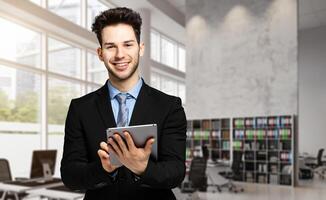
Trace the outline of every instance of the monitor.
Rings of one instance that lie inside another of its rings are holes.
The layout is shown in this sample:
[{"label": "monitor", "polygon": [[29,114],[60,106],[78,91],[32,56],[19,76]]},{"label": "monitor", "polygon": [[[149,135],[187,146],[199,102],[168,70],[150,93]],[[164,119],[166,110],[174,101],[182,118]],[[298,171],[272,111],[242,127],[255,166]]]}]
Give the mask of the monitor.
[{"label": "monitor", "polygon": [[56,158],[57,150],[35,150],[34,152],[33,150],[30,178],[38,178],[42,177],[46,178],[50,178],[53,176],[56,162]]}]

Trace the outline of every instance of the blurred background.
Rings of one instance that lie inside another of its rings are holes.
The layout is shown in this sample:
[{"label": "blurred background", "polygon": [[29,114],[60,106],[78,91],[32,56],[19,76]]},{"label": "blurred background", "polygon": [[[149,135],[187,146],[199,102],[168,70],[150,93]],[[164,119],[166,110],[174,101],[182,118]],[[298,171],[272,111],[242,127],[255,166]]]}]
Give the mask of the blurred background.
[{"label": "blurred background", "polygon": [[[202,146],[208,146],[210,161],[227,163],[231,167],[235,150],[242,150],[245,156],[246,147],[257,141],[246,142],[239,134],[247,137],[247,130],[258,131],[258,119],[266,119],[263,136],[268,147],[268,130],[277,128],[279,136],[286,130],[291,132],[288,143],[290,147],[286,149],[277,148],[279,161],[276,165],[280,174],[285,162],[282,156],[288,156],[286,165],[291,167],[291,181],[285,185],[295,185],[307,187],[325,187],[325,181],[317,175],[307,181],[300,178],[301,162],[314,174],[318,159],[318,151],[326,147],[326,125],[325,121],[326,109],[326,1],[322,0],[68,0],[0,0],[0,158],[9,159],[12,177],[29,177],[33,150],[57,149],[57,155],[54,176],[59,177],[64,135],[64,124],[70,100],[96,90],[103,85],[108,77],[106,69],[95,54],[98,43],[96,37],[90,30],[95,16],[104,10],[119,6],[129,7],[139,12],[143,18],[142,37],[147,50],[140,63],[141,74],[147,84],[164,92],[181,98],[188,118],[187,161],[188,169],[194,157],[203,156]],[[250,182],[248,178],[241,179],[241,184],[248,182],[271,184],[271,167],[268,163],[271,156],[264,157],[266,168],[266,180],[259,178],[258,153],[253,156],[255,164],[253,175],[255,180]],[[281,174],[278,178],[273,185],[282,185]],[[244,163],[241,167],[245,178],[247,170]],[[214,128],[213,124],[218,121],[220,125]],[[287,124],[281,120],[290,120]],[[183,198],[180,191],[179,198]],[[322,154],[321,159],[326,160]]]}]

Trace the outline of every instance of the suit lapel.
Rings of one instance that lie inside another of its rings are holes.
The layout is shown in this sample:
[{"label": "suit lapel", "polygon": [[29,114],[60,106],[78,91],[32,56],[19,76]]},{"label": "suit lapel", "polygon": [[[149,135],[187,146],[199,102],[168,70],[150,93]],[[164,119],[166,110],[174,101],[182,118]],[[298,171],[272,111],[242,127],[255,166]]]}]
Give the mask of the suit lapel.
[{"label": "suit lapel", "polygon": [[150,96],[150,88],[144,81],[143,84],[139,94],[136,101],[131,118],[129,125],[131,126],[134,125],[139,125],[147,123],[149,123],[145,120],[149,117],[145,114],[148,113],[150,113],[145,110],[148,109],[148,106],[151,105]]},{"label": "suit lapel", "polygon": [[111,103],[109,100],[109,96],[108,92],[107,83],[105,85],[100,88],[97,92],[99,98],[97,100],[96,105],[97,103],[97,108],[106,127],[108,128],[112,127],[116,127],[116,124],[113,113]]}]

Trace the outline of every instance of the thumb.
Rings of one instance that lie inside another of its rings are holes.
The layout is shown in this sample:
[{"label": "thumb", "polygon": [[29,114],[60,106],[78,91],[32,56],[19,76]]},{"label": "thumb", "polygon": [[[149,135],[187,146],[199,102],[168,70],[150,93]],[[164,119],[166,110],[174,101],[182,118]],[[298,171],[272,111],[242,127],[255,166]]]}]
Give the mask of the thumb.
[{"label": "thumb", "polygon": [[149,139],[146,143],[145,148],[144,148],[146,153],[149,155],[151,152],[152,146],[155,141],[155,140],[156,139],[153,138]]}]

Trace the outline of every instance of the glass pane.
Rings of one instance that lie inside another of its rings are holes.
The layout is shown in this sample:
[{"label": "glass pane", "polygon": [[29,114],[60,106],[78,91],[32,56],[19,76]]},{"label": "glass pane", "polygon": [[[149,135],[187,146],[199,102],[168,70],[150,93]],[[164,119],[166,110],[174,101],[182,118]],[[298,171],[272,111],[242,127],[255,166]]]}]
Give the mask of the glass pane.
[{"label": "glass pane", "polygon": [[81,4],[80,0],[48,0],[48,9],[52,12],[74,23],[80,25],[81,23]]},{"label": "glass pane", "polygon": [[57,151],[57,155],[55,168],[54,173],[54,177],[60,177],[60,164],[62,157],[63,152],[64,136],[63,134],[51,134],[49,135],[48,136],[48,149],[56,149]]},{"label": "glass pane", "polygon": [[41,6],[41,0],[28,0],[31,2],[40,6]]},{"label": "glass pane", "polygon": [[158,33],[151,31],[151,58],[156,61],[159,62],[160,62],[160,37]]},{"label": "glass pane", "polygon": [[57,149],[57,162],[54,177],[60,177],[60,161],[62,157],[63,144],[64,136],[64,125],[66,118],[71,99],[81,96],[81,89],[82,85],[66,81],[51,78],[49,79],[48,104],[48,133],[49,131],[48,139],[49,143],[48,144],[48,149]]},{"label": "glass pane", "polygon": [[167,77],[162,77],[161,75],[161,90],[166,93],[172,95],[177,96],[177,82]]},{"label": "glass pane", "polygon": [[107,6],[100,1],[98,0],[88,0],[87,3],[88,3],[87,8],[87,29],[90,30],[91,30],[91,26],[94,21],[95,16],[96,16],[101,12],[108,9],[108,6]]},{"label": "glass pane", "polygon": [[41,34],[38,33],[24,27],[11,22],[0,17],[0,28],[1,32],[0,43],[0,58],[7,59],[19,63],[29,65],[35,67],[40,67],[41,63],[40,55],[41,49]]},{"label": "glass pane", "polygon": [[184,48],[180,47],[178,49],[178,69],[181,71],[185,72],[186,70],[186,53]]},{"label": "glass pane", "polygon": [[31,160],[30,159],[32,150],[41,148],[40,139],[40,106],[41,76],[25,71],[15,69],[0,65],[0,158],[5,158],[10,160],[11,169],[13,177],[28,177],[29,173]]},{"label": "glass pane", "polygon": [[160,78],[159,74],[155,73],[152,73],[151,76],[151,86],[159,90],[160,90]]},{"label": "glass pane", "polygon": [[161,51],[162,49],[162,63],[173,68],[177,68],[176,63],[176,45],[167,39],[163,38],[162,38],[161,42],[162,46]]},{"label": "glass pane", "polygon": [[48,102],[48,122],[49,126],[48,129],[50,134],[63,134],[64,130],[64,124],[69,106],[71,99],[78,97],[81,95],[81,85],[66,81],[50,78],[49,77]]},{"label": "glass pane", "polygon": [[182,100],[182,104],[186,104],[186,95],[185,84],[182,83],[178,83],[178,95],[181,99]]},{"label": "glass pane", "polygon": [[104,84],[108,78],[108,73],[104,63],[99,60],[98,56],[92,53],[88,53],[87,55],[88,67],[88,74],[87,72],[88,77],[88,81],[97,83],[102,84]]},{"label": "glass pane", "polygon": [[73,47],[67,44],[54,39],[49,38],[48,41],[48,61],[49,71],[50,71],[62,74],[69,76],[74,76],[72,77],[80,78],[81,74],[81,50],[78,48]]},{"label": "glass pane", "polygon": [[87,93],[90,93],[97,90],[101,87],[103,86],[101,85],[102,86],[89,85],[87,88]]}]

